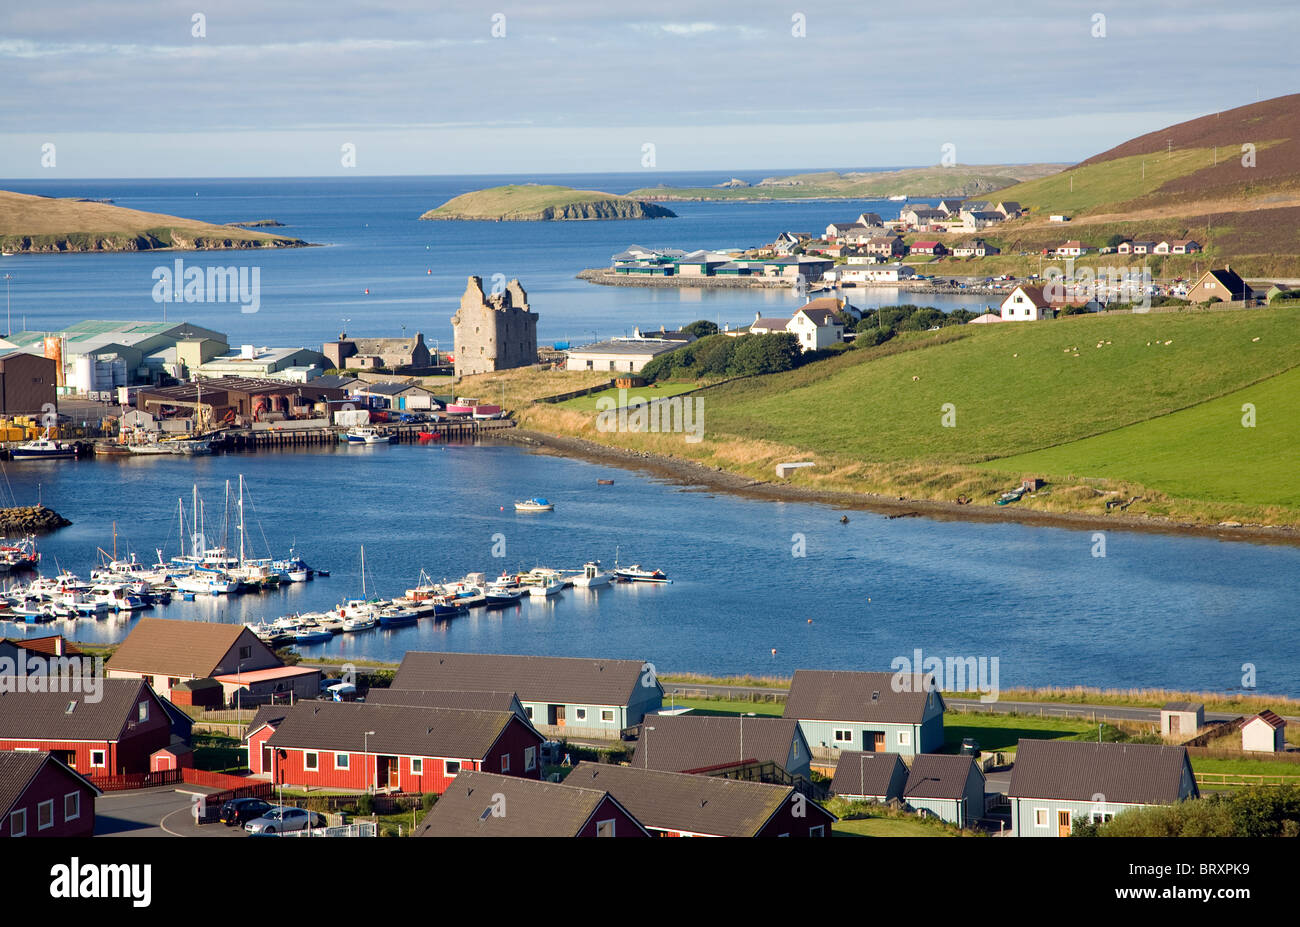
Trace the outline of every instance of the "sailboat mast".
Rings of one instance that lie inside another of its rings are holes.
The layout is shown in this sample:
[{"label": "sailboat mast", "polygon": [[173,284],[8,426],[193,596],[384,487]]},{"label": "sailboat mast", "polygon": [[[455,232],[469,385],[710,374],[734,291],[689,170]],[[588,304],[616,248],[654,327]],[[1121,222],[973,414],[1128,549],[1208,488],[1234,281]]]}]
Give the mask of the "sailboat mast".
[{"label": "sailboat mast", "polygon": [[361,572],[363,600],[366,598],[365,584],[365,575],[364,552],[364,544],[361,547]]},{"label": "sailboat mast", "polygon": [[239,491],[238,502],[240,546],[239,562],[241,569],[244,565],[245,555],[245,532],[244,513],[243,490],[243,479],[242,474],[239,477]]}]

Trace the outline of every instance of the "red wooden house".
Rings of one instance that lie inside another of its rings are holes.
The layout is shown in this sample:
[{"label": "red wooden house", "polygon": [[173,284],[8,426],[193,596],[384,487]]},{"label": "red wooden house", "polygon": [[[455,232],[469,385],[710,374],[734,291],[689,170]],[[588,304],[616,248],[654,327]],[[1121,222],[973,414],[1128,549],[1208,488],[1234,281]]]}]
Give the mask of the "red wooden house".
[{"label": "red wooden house", "polygon": [[542,735],[514,712],[304,701],[285,711],[278,725],[269,719],[249,735],[250,767],[256,775],[270,773],[273,782],[292,786],[361,789],[392,789],[404,792],[443,792],[462,770],[479,770],[540,780]]},{"label": "red wooden house", "polygon": [[149,772],[151,755],[172,741],[172,720],[165,705],[147,683],[138,679],[99,679],[102,689],[96,694],[82,691],[73,693],[21,691],[0,693],[0,750],[47,751],[75,771],[90,778]]},{"label": "red wooden house", "polygon": [[86,837],[94,835],[95,799],[101,792],[86,779],[47,752],[0,752],[0,838],[30,836],[67,837]]}]

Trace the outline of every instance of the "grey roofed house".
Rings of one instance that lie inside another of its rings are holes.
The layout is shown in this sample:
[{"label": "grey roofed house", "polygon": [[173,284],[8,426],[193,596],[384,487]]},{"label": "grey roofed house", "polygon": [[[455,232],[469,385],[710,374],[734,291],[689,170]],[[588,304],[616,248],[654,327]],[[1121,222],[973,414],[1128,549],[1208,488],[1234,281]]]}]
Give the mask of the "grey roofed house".
[{"label": "grey roofed house", "polygon": [[[369,752],[419,756],[484,757],[500,737],[514,716],[509,711],[482,711],[315,701],[302,701],[293,706],[267,741],[270,746],[330,750],[355,751],[359,743],[368,742]],[[376,733],[367,737],[365,733],[372,730]]]},{"label": "grey roofed house", "polygon": [[434,690],[373,688],[366,693],[365,703],[369,705],[390,705],[416,707],[499,711],[512,711],[524,720],[528,720],[522,705],[513,691],[469,690]]},{"label": "grey roofed house", "polygon": [[595,728],[614,736],[623,728],[639,723],[646,712],[659,710],[664,689],[643,661],[515,655],[432,652],[407,652],[392,682],[392,689],[442,689],[514,691],[535,724]]},{"label": "grey roofed house", "polygon": [[1189,796],[1186,781],[1191,779],[1190,798],[1198,795],[1185,747],[1142,744],[1048,741],[1021,739],[1018,745],[1008,792],[1010,798],[1055,799],[1087,802],[1102,794],[1106,803],[1125,804],[1170,804]]},{"label": "grey roofed house", "polygon": [[647,717],[631,762],[632,767],[678,772],[695,772],[728,765],[736,765],[744,761],[774,762],[787,772],[811,778],[809,749],[796,720],[760,717],[749,718],[684,715],[662,715]]},{"label": "grey roofed house", "polygon": [[[565,779],[566,784],[607,791],[648,829],[727,837],[751,837],[759,835],[795,792],[792,787],[587,762],[580,762]],[[808,801],[805,806],[830,823],[837,819],[814,802]]]},{"label": "grey roofed house", "polygon": [[367,385],[365,381],[357,377],[345,375],[324,375],[310,381],[313,386],[350,390],[359,385],[363,386]]},{"label": "grey roofed house", "polygon": [[1173,701],[1165,704],[1162,708],[1163,711],[1192,712],[1203,710],[1203,703],[1199,703],[1184,701]]},{"label": "grey roofed house", "polygon": [[967,210],[966,214],[977,220],[994,222],[1001,221],[1005,218],[1004,214],[1000,212],[988,210]]},{"label": "grey roofed house", "polygon": [[87,692],[0,691],[0,739],[56,741],[86,741],[117,740],[129,727],[140,698],[152,698],[167,714],[164,702],[143,680],[106,678],[96,682],[102,687],[97,700],[92,700]]},{"label": "grey roofed house", "polygon": [[854,798],[858,797],[886,801],[901,798],[909,771],[897,753],[876,753],[857,751],[842,751],[838,759],[831,787],[833,794]]},{"label": "grey roofed house", "polygon": [[[607,816],[616,816],[634,826],[633,836],[651,836],[628,811],[604,790],[475,771],[462,771],[416,828],[413,836],[422,837],[576,837],[591,829],[593,820]],[[629,836],[620,829],[616,828],[615,836]],[[498,807],[503,813],[493,814]]]},{"label": "grey roofed house", "polygon": [[896,692],[893,685],[895,674],[883,672],[829,671],[798,669],[793,677],[783,716],[803,720],[870,721],[919,723],[925,718],[929,693],[922,687],[920,691]]},{"label": "grey roofed house", "polygon": [[637,339],[629,339],[594,343],[571,349],[569,353],[580,354],[643,355],[651,357],[676,349],[681,346],[680,342]]},{"label": "grey roofed house", "polygon": [[915,757],[910,768],[904,795],[905,800],[916,798],[961,799],[965,792],[966,783],[974,761],[970,755],[922,754]]},{"label": "grey roofed house", "polygon": [[43,751],[0,751],[0,817],[6,815],[27,789],[46,763],[55,763],[67,774],[81,781],[97,796],[102,794],[101,790],[86,778],[53,755]]},{"label": "grey roofed house", "polygon": [[987,211],[992,210],[993,206],[987,201],[975,201],[967,201],[962,204],[962,211]]},{"label": "grey roofed house", "polygon": [[273,727],[278,726],[291,709],[291,705],[283,704],[265,704],[258,707],[252,719],[247,726],[244,737],[245,740],[263,726],[269,724]]}]

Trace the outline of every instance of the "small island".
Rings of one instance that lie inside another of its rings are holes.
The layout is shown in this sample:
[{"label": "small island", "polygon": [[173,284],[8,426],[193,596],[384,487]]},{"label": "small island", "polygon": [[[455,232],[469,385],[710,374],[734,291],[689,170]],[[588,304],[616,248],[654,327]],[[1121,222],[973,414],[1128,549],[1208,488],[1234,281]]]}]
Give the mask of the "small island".
[{"label": "small island", "polygon": [[53,510],[40,505],[15,507],[0,508],[0,536],[11,536],[47,533],[73,523]]},{"label": "small island", "polygon": [[553,185],[523,184],[496,187],[463,194],[420,216],[420,220],[521,221],[556,221],[671,218],[677,215],[667,208],[626,196]]},{"label": "small island", "polygon": [[74,198],[54,198],[0,190],[0,248],[9,253],[47,253],[103,251],[140,251],[160,249],[195,250],[301,247],[308,243],[299,239],[185,218],[124,208],[107,203]]},{"label": "small island", "polygon": [[284,224],[274,219],[261,219],[256,220],[237,222],[230,222],[223,224],[228,227],[246,228],[267,227],[284,227]]}]

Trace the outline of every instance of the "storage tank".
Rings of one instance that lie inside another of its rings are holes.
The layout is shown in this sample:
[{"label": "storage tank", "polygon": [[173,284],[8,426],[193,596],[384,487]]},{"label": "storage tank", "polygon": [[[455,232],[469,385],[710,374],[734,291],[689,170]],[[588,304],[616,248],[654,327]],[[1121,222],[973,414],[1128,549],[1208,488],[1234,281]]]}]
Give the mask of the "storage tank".
[{"label": "storage tank", "polygon": [[47,336],[43,339],[44,357],[54,360],[56,367],[56,387],[62,387],[66,385],[64,368],[62,339],[57,336]]}]

